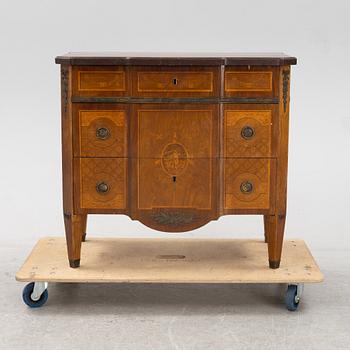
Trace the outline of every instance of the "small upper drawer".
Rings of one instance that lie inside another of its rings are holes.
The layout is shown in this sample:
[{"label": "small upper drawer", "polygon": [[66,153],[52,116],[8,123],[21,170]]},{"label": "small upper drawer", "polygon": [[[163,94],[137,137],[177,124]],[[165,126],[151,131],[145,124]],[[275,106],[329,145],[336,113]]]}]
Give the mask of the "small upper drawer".
[{"label": "small upper drawer", "polygon": [[92,67],[78,66],[73,66],[73,96],[122,96],[126,94],[127,88],[127,82],[126,73],[124,67],[118,67],[114,66],[106,67],[90,66]]},{"label": "small upper drawer", "polygon": [[162,97],[196,97],[194,96],[207,97],[218,95],[218,68],[202,67],[199,70],[198,67],[166,67],[158,68],[138,67],[133,72],[133,95],[137,96]]},{"label": "small upper drawer", "polygon": [[275,68],[263,67],[230,67],[225,70],[225,80],[224,82],[225,96],[230,97],[273,97],[277,96],[278,81],[277,81],[278,75]]}]

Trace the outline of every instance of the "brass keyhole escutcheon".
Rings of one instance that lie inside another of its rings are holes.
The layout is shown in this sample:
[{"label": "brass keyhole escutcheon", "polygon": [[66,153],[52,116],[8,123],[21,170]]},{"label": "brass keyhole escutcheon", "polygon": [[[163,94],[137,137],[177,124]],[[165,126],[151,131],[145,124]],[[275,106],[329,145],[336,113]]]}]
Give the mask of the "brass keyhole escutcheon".
[{"label": "brass keyhole escutcheon", "polygon": [[178,79],[177,78],[173,78],[172,82],[174,84],[172,85],[177,85],[178,83]]},{"label": "brass keyhole escutcheon", "polygon": [[240,188],[241,192],[245,194],[250,194],[253,190],[253,184],[251,182],[247,181],[241,183]]},{"label": "brass keyhole escutcheon", "polygon": [[96,133],[96,137],[99,139],[103,140],[107,139],[110,135],[110,132],[108,128],[104,127],[99,127],[101,128],[97,128]]},{"label": "brass keyhole escutcheon", "polygon": [[109,187],[107,183],[102,181],[103,182],[98,182],[96,185],[96,191],[100,194],[105,194],[109,191]]},{"label": "brass keyhole escutcheon", "polygon": [[253,128],[250,126],[246,126],[242,128],[241,133],[242,138],[246,139],[246,140],[250,139],[254,136],[255,132]]},{"label": "brass keyhole escutcheon", "polygon": [[176,176],[172,176],[172,181],[175,183],[177,179],[177,177]]}]

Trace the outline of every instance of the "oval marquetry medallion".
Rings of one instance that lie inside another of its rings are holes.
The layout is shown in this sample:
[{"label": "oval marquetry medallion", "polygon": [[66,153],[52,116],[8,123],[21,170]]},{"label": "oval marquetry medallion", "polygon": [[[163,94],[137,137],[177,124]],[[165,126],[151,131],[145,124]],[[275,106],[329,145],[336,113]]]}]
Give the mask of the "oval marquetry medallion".
[{"label": "oval marquetry medallion", "polygon": [[162,167],[165,172],[171,176],[177,176],[181,174],[185,170],[188,163],[188,156],[185,148],[182,144],[178,143],[171,143],[166,145],[162,153],[161,161]]}]

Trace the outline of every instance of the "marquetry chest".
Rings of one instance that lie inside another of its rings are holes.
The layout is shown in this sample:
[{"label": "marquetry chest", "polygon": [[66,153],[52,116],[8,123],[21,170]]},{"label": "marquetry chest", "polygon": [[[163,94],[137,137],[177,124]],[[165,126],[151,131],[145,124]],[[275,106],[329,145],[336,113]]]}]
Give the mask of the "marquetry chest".
[{"label": "marquetry chest", "polygon": [[63,163],[63,194],[64,216],[69,260],[71,268],[80,266],[81,243],[85,240],[87,214],[124,214],[156,230],[168,232],[181,232],[195,229],[223,215],[240,214],[255,214],[264,216],[265,239],[268,245],[269,263],[270,268],[278,268],[280,263],[286,211],[290,66],[296,64],[296,58],[281,54],[227,54],[213,55],[159,54],[155,55],[110,53],[98,54],[73,53],[57,57],[55,62],[61,64],[62,141]]}]

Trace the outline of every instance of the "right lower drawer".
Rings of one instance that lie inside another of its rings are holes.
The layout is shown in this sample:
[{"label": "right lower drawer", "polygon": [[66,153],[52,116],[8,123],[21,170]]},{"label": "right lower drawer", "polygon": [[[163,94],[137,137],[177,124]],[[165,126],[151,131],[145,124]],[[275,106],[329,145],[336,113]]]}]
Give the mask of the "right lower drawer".
[{"label": "right lower drawer", "polygon": [[275,180],[275,159],[251,158],[226,158],[224,161],[224,209],[270,209],[272,200],[273,200],[270,189],[273,188],[273,184]]}]

